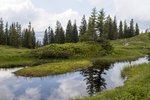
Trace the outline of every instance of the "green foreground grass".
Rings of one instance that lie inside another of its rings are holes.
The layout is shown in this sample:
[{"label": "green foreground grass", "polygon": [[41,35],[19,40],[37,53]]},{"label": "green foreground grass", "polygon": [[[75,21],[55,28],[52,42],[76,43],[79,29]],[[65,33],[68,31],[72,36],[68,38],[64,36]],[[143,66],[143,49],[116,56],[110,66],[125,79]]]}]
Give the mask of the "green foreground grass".
[{"label": "green foreground grass", "polygon": [[128,77],[127,81],[126,81],[124,86],[120,87],[117,88],[113,90],[105,91],[93,97],[89,97],[82,99],[76,99],[79,100],[150,100],[150,62],[149,64],[145,64],[129,67],[124,69],[122,73],[124,76]]}]

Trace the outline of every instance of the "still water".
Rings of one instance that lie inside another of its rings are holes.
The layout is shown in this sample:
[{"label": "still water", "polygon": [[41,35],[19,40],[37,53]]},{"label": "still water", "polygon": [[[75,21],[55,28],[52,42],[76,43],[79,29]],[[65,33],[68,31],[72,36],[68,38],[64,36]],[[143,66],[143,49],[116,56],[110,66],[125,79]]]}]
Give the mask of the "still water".
[{"label": "still water", "polygon": [[92,96],[101,91],[115,88],[116,87],[121,86],[123,85],[125,80],[121,76],[121,70],[125,67],[131,65],[135,65],[149,62],[147,57],[143,57],[138,59],[134,61],[118,62],[111,64],[104,69],[98,69],[93,67],[79,71],[69,73],[61,75],[43,77],[41,78],[32,78],[18,77],[13,74],[14,71],[19,70],[19,68],[7,69],[0,69],[0,100],[67,100],[71,98],[87,96]]}]

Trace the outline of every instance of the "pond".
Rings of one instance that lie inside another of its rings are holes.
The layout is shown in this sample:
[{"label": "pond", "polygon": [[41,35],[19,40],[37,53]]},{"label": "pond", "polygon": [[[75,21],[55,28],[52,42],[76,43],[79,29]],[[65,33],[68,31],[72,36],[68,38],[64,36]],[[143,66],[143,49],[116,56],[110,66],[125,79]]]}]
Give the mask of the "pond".
[{"label": "pond", "polygon": [[32,78],[18,77],[13,74],[13,72],[20,69],[21,68],[5,69],[0,69],[0,100],[67,100],[71,98],[88,96],[92,96],[101,91],[106,90],[112,89],[116,87],[121,86],[123,85],[125,80],[121,76],[121,70],[125,67],[131,65],[146,63],[148,63],[148,57],[144,57],[138,59],[134,61],[118,62],[111,64],[110,65],[100,69],[92,67],[90,68],[78,71],[60,75],[43,77],[39,78]]}]

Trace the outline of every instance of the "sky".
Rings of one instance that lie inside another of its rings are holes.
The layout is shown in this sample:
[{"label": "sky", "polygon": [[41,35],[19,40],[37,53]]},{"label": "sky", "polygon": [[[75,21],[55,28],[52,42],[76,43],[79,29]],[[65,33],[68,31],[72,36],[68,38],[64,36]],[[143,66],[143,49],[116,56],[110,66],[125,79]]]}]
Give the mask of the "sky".
[{"label": "sky", "polygon": [[67,23],[68,20],[71,19],[73,23],[75,19],[79,27],[80,22],[84,13],[89,18],[92,8],[96,7],[98,11],[99,10],[103,8],[104,8],[105,12],[110,15],[113,16],[117,16],[117,19],[121,20],[125,20],[126,19],[128,21],[133,18],[136,22],[138,22],[141,29],[143,30],[149,28],[150,28],[150,4],[150,0],[0,0],[0,17],[2,17],[5,22],[8,21],[9,23],[18,21],[22,26],[24,28],[28,26],[29,21],[31,21],[32,25],[34,28],[36,32],[43,32],[49,25],[53,28],[55,28],[56,21],[59,20],[62,24],[63,27],[65,27]]}]

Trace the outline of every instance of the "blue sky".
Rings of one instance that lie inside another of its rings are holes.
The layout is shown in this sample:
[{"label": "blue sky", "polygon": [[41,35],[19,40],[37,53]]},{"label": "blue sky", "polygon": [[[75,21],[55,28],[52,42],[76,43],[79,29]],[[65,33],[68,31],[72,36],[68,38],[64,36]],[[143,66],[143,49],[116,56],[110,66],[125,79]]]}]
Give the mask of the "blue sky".
[{"label": "blue sky", "polygon": [[44,31],[48,26],[50,26],[55,29],[55,24],[58,19],[61,22],[63,27],[65,27],[67,23],[67,22],[70,18],[73,22],[76,19],[78,26],[79,26],[81,19],[84,13],[87,17],[91,14],[91,9],[95,7],[99,10],[103,7],[108,15],[109,14],[113,16],[116,15],[118,20],[125,20],[125,19],[129,22],[130,18],[134,18],[135,22],[139,22],[140,28],[144,30],[144,29],[149,28],[150,24],[150,12],[149,14],[150,8],[150,0],[0,0],[0,17],[1,17],[6,21],[11,22],[9,23],[19,21],[17,22],[21,23],[23,28],[27,26],[30,20],[32,22],[32,26],[34,27],[36,32]]}]

